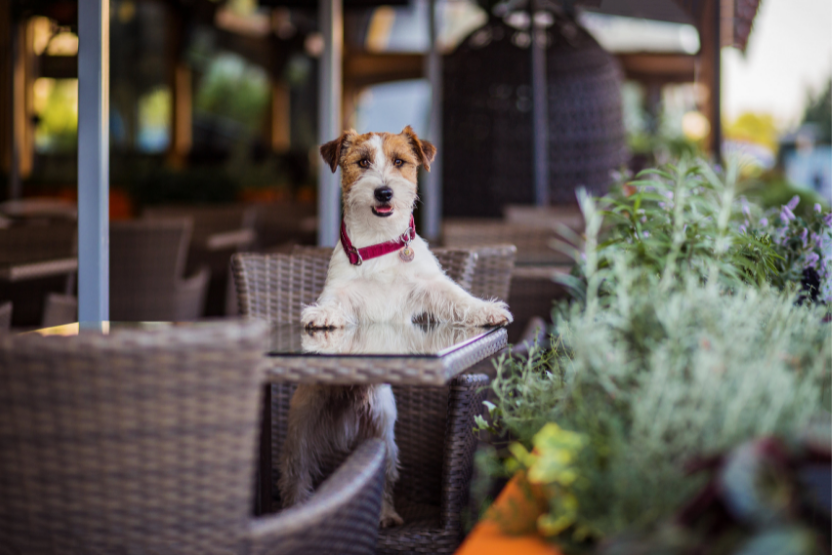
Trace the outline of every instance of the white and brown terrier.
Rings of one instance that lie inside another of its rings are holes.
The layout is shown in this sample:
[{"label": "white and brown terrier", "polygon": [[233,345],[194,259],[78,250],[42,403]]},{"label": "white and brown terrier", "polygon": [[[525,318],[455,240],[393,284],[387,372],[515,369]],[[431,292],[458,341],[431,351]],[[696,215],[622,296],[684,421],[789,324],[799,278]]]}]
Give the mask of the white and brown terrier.
[{"label": "white and brown terrier", "polygon": [[[432,144],[419,139],[409,125],[399,134],[345,132],[338,138],[321,146],[320,153],[333,172],[341,166],[344,214],[340,241],[333,252],[324,289],[316,303],[302,310],[302,324],[308,328],[339,328],[366,322],[410,323],[421,316],[434,321],[467,326],[495,326],[511,323],[512,317],[505,303],[473,297],[446,275],[425,241],[415,234],[412,214],[417,198],[417,175],[420,164],[428,171],[437,151]],[[385,441],[387,449],[386,478],[380,524],[384,527],[403,523],[393,506],[393,487],[398,478],[398,449],[395,442],[396,403],[390,385],[351,386],[300,385],[291,401],[287,437],[280,463],[281,475],[279,485],[284,507],[306,500],[311,494],[323,461],[332,453],[349,451],[363,438],[378,437]]]}]

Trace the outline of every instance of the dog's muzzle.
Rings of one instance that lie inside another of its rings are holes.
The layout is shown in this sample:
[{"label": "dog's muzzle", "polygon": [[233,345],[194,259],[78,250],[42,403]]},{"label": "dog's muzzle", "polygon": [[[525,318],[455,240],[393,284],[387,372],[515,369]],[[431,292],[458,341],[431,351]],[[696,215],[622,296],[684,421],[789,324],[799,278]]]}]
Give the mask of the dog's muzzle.
[{"label": "dog's muzzle", "polygon": [[372,208],[373,213],[377,216],[382,217],[390,217],[393,213],[393,209],[389,203],[393,196],[393,191],[390,187],[382,186],[374,190],[374,197],[380,204]]}]

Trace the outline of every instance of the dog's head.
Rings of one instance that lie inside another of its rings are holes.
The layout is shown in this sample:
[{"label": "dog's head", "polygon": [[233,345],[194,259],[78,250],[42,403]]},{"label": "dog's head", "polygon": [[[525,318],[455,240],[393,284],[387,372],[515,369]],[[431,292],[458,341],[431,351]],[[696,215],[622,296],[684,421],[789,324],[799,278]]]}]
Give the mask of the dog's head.
[{"label": "dog's head", "polygon": [[353,130],[346,131],[338,138],[321,146],[320,153],[334,173],[339,165],[342,170],[342,193],[345,213],[358,221],[364,221],[369,227],[388,227],[387,225],[377,226],[382,220],[391,227],[402,228],[401,221],[408,222],[417,198],[417,183],[418,167],[423,164],[428,171],[437,151],[431,143],[419,139],[408,125],[400,134],[378,133],[368,133],[360,135]]}]

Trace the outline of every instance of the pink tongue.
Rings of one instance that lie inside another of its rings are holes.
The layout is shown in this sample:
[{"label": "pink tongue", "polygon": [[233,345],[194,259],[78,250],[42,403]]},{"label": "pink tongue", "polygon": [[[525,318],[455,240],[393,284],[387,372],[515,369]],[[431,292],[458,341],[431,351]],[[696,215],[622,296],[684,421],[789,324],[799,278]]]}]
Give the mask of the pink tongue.
[{"label": "pink tongue", "polygon": [[387,213],[391,211],[393,209],[390,207],[376,207],[376,212],[381,213]]}]

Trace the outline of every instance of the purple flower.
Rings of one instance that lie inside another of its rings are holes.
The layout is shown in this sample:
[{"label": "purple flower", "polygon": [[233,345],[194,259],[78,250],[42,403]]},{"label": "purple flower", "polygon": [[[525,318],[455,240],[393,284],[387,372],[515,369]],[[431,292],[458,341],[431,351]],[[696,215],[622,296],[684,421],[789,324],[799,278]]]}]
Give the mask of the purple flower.
[{"label": "purple flower", "polygon": [[795,195],[787,204],[786,206],[792,211],[796,208],[800,201],[799,195]]},{"label": "purple flower", "polygon": [[815,203],[814,206],[814,211],[818,213],[821,213],[821,206],[819,203]]},{"label": "purple flower", "polygon": [[642,234],[644,238],[648,238],[650,237],[650,233],[647,231],[642,231],[644,232]]},{"label": "purple flower", "polygon": [[764,217],[760,219],[759,224],[759,225],[763,227],[768,226],[768,222],[767,218]]},{"label": "purple flower", "polygon": [[665,196],[665,197],[672,200],[674,197],[674,193],[671,191],[667,191],[662,194]]},{"label": "purple flower", "polygon": [[740,225],[738,229],[739,229],[740,233],[745,234],[747,230],[746,225],[747,224],[743,224],[741,225]]},{"label": "purple flower", "polygon": [[786,223],[796,218],[791,208],[787,205],[784,205],[781,209],[780,216],[781,220]]},{"label": "purple flower", "polygon": [[804,248],[807,246],[806,243],[807,242],[808,230],[804,228],[800,236]]},{"label": "purple flower", "polygon": [[750,209],[747,200],[743,195],[742,197],[740,197],[742,208],[742,212],[746,217],[750,217]]},{"label": "purple flower", "polygon": [[831,212],[825,216],[824,217],[824,222],[825,226],[830,227],[832,227],[832,212]]},{"label": "purple flower", "polygon": [[818,254],[814,252],[810,252],[806,257],[806,267],[813,268],[815,268],[817,263],[819,259],[820,258]]}]

